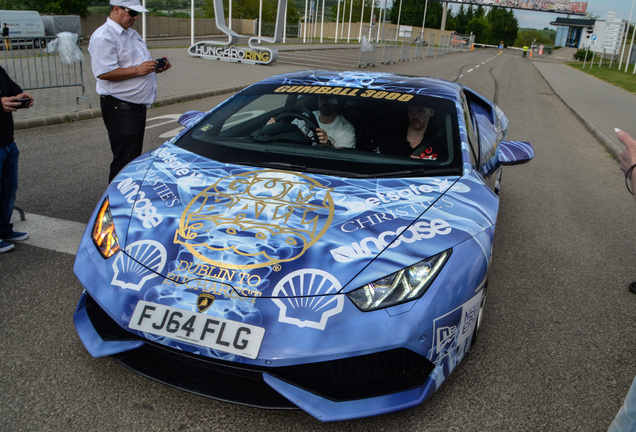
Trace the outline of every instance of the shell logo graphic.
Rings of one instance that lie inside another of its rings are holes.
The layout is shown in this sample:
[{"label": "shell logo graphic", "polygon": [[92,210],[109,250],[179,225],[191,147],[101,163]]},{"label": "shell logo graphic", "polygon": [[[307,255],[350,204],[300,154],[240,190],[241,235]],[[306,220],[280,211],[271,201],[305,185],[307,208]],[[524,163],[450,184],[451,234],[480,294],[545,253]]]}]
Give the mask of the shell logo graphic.
[{"label": "shell logo graphic", "polygon": [[280,309],[279,322],[296,325],[301,328],[307,327],[324,330],[329,318],[341,312],[344,306],[344,296],[338,293],[342,288],[340,283],[333,275],[318,269],[300,269],[289,274],[279,281],[273,291],[273,297],[283,297],[271,299]]},{"label": "shell logo graphic", "polygon": [[332,188],[326,187],[314,179],[300,174],[281,171],[261,170],[224,177],[198,194],[185,208],[173,241],[182,245],[200,260],[219,267],[238,269],[255,269],[297,259],[324,234],[332,222],[334,211],[334,204],[331,196]]},{"label": "shell logo graphic", "polygon": [[124,289],[128,289],[139,291],[148,280],[157,276],[163,269],[167,260],[167,254],[163,245],[156,241],[150,240],[142,240],[128,245],[125,249],[125,253],[118,254],[114,261],[112,266],[114,274],[111,283]]}]

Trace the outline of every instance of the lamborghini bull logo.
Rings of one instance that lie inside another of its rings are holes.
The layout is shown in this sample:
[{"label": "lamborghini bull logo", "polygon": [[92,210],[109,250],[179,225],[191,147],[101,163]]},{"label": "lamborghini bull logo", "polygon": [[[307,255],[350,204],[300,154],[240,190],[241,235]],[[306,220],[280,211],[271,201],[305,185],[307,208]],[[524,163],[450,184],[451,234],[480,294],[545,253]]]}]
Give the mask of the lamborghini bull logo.
[{"label": "lamborghini bull logo", "polygon": [[289,172],[264,170],[248,172],[219,179],[215,184],[199,193],[185,208],[175,235],[175,243],[182,244],[195,256],[203,261],[219,267],[242,269],[260,268],[297,259],[323,235],[330,226],[334,212],[334,205],[331,195],[332,189],[307,176]]}]

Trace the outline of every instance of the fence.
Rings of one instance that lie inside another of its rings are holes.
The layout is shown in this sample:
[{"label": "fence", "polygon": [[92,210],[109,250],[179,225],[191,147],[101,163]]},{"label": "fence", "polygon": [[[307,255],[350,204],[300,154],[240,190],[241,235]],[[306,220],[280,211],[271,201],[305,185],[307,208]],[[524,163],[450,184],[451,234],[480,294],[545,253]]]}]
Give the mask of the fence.
[{"label": "fence", "polygon": [[[378,35],[378,39],[374,41],[375,27],[365,26],[364,35],[359,57],[358,67],[375,66],[376,51],[381,50],[381,64],[388,64],[395,63],[399,61],[407,61],[411,59],[420,59],[424,57],[433,57],[461,51],[470,51],[474,40],[474,35],[462,36],[440,33],[430,33],[428,42],[424,40],[423,35],[419,34],[412,40],[410,36],[406,37],[398,35],[398,30],[394,28],[384,28]],[[435,41],[439,36],[439,42]]]},{"label": "fence", "polygon": [[55,37],[40,37],[34,38],[11,39],[11,49],[5,49],[4,43],[0,47],[4,51],[0,59],[0,64],[14,81],[19,82],[23,90],[43,89],[65,87],[78,87],[79,94],[76,98],[77,104],[81,98],[88,102],[90,108],[91,102],[85,95],[85,88],[83,78],[83,68],[81,60],[70,64],[63,63],[58,52],[47,52],[46,47]]},{"label": "fence", "polygon": [[359,56],[358,67],[376,66],[376,47],[377,45],[374,40],[375,28],[374,26],[365,26],[364,28]]}]

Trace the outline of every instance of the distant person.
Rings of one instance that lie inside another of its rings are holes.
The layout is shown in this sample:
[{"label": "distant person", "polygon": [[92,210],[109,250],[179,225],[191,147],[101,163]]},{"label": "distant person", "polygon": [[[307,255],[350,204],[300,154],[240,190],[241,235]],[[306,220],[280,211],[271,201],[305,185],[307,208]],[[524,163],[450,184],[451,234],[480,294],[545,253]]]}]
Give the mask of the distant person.
[{"label": "distant person", "polygon": [[14,210],[18,181],[18,169],[19,151],[14,140],[14,124],[12,115],[21,105],[20,99],[31,99],[27,107],[33,106],[33,98],[28,93],[24,93],[19,85],[14,82],[2,67],[0,67],[0,99],[2,107],[0,114],[0,242],[0,253],[7,252],[15,248],[14,242],[28,239],[29,233],[14,231],[11,219]]},{"label": "distant person", "polygon": [[504,43],[502,40],[499,45],[499,54],[502,54],[504,47]]},{"label": "distant person", "polygon": [[9,27],[8,29],[7,23],[3,23],[2,34],[3,37],[5,50],[11,50],[11,42],[9,38]]},{"label": "distant person", "polygon": [[146,119],[146,111],[156,99],[157,91],[157,81],[156,74],[170,69],[171,65],[167,59],[162,67],[152,58],[148,49],[138,32],[131,28],[137,20],[139,12],[149,12],[136,0],[110,0],[110,14],[105,24],[98,28],[91,36],[88,49],[91,56],[91,65],[96,81],[96,89],[100,97],[100,104],[103,120],[107,130],[113,157],[110,167],[109,182],[131,161],[142,153]]},{"label": "distant person", "polygon": [[523,53],[522,58],[527,58],[527,54],[529,47],[524,45],[523,48]]}]

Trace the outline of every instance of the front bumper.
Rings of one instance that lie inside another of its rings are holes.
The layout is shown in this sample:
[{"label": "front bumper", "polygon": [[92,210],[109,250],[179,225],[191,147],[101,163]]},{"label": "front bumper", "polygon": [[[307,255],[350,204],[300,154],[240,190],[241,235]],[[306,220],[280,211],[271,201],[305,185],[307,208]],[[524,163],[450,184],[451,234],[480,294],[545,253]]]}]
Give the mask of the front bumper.
[{"label": "front bumper", "polygon": [[74,317],[77,330],[86,347],[93,356],[113,355],[118,361],[137,373],[170,386],[196,394],[224,401],[262,408],[277,409],[301,408],[321,421],[337,421],[386,413],[418,405],[428,398],[436,388],[432,375],[435,365],[415,352],[402,348],[335,360],[289,366],[273,367],[249,365],[213,359],[188,353],[144,340],[118,326],[85,290],[77,306]]}]

